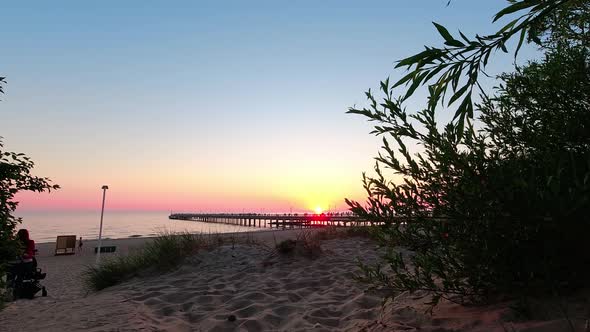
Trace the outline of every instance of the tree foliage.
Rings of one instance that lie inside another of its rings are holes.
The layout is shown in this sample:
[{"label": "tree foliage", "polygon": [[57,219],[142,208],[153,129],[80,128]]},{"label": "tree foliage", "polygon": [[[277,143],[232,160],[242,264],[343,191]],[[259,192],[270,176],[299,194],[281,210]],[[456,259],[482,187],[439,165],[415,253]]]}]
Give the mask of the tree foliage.
[{"label": "tree foliage", "polygon": [[[40,192],[58,189],[59,185],[53,185],[49,179],[35,176],[31,174],[34,164],[32,160],[22,153],[10,152],[4,150],[2,138],[0,136],[0,288],[4,286],[1,282],[3,275],[4,277],[7,262],[15,257],[20,249],[14,235],[16,230],[17,225],[21,222],[21,218],[16,218],[13,214],[19,204],[14,199],[16,194],[21,191],[33,191]],[[2,83],[6,83],[3,77],[0,80],[0,93],[4,92],[2,91]]]},{"label": "tree foliage", "polygon": [[[435,305],[442,298],[458,301],[484,302],[496,294],[526,295],[567,291],[582,286],[590,276],[590,253],[582,247],[590,233],[590,54],[586,40],[587,31],[579,18],[588,15],[588,1],[512,1],[495,18],[528,10],[492,37],[477,38],[476,43],[458,42],[441,26],[436,27],[450,47],[432,52],[438,56],[427,61],[424,54],[401,61],[400,66],[413,66],[414,70],[391,87],[388,80],[381,83],[382,100],[378,100],[370,91],[366,94],[370,105],[363,109],[351,108],[348,112],[363,115],[376,124],[373,133],[384,137],[382,151],[377,158],[374,177],[362,176],[369,197],[366,204],[346,200],[353,211],[378,225],[377,237],[389,249],[385,259],[393,273],[386,273],[378,267],[364,266],[364,281],[396,291],[428,290],[433,292]],[[470,96],[478,74],[469,78],[466,87],[452,81],[466,68],[479,73],[482,61],[487,62],[486,50],[501,47],[516,30],[546,50],[545,60],[530,63],[498,78],[502,83],[491,98],[481,93],[482,102],[474,105]],[[408,112],[404,106],[405,97],[412,94],[417,82],[427,81],[435,69],[445,78],[429,86],[430,94],[427,107],[417,112]],[[462,98],[471,121],[463,122],[460,110],[456,121],[443,125],[436,122],[436,112],[447,88],[452,94],[450,104]],[[411,82],[401,97],[394,97],[394,90],[400,83]],[[391,181],[383,170],[389,170],[402,177],[402,181]],[[396,246],[403,246],[411,250],[411,254],[403,254]],[[567,25],[579,34],[563,34]],[[411,153],[409,147],[417,147],[423,152]],[[460,52],[474,52],[471,58]]]},{"label": "tree foliage", "polygon": [[28,157],[21,153],[11,152],[4,151],[3,144],[0,136],[0,276],[4,275],[6,263],[15,257],[19,248],[14,236],[17,226],[21,220],[13,215],[19,203],[14,200],[14,196],[20,191],[32,191],[41,192],[59,188],[59,185],[52,185],[49,179],[35,176],[30,173],[35,164]]},{"label": "tree foliage", "polygon": [[[583,11],[588,5],[586,0],[509,0],[510,4],[494,16],[494,22],[511,15],[516,16],[494,34],[470,38],[461,32],[454,36],[442,25],[433,23],[439,33],[444,40],[444,47],[426,47],[423,51],[399,61],[396,68],[406,68],[409,72],[395,83],[392,88],[403,85],[407,87],[399,99],[403,101],[412,96],[418,87],[427,85],[429,94],[428,108],[435,109],[441,105],[454,108],[460,135],[466,120],[474,117],[474,93],[477,93],[479,76],[483,73],[492,54],[497,51],[508,52],[507,44],[512,38],[517,38],[518,42],[515,52],[515,57],[526,40],[541,44],[543,36],[550,31],[554,37],[555,26],[565,27],[564,21],[575,26],[578,22],[586,26],[589,21],[584,21],[582,16],[577,23],[569,16],[578,11]],[[587,29],[582,33],[587,36]]]}]

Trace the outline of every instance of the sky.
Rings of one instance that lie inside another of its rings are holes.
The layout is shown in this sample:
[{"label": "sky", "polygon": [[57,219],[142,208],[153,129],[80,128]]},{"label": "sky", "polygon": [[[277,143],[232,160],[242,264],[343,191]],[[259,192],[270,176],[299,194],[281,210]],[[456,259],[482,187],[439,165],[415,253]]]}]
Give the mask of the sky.
[{"label": "sky", "polygon": [[[27,153],[36,163],[34,174],[49,177],[63,188],[50,194],[20,193],[20,210],[91,210],[100,208],[103,184],[108,184],[107,209],[135,210],[259,212],[331,210],[345,210],[344,197],[364,201],[361,173],[372,169],[381,141],[369,135],[371,127],[362,117],[346,114],[348,107],[366,105],[364,91],[378,88],[380,79],[401,77],[403,72],[394,70],[395,61],[420,51],[424,45],[441,45],[440,39],[431,22],[439,22],[455,33],[459,28],[468,35],[492,33],[499,27],[491,24],[492,15],[507,4],[505,0],[455,0],[447,7],[447,0],[372,1],[2,1],[0,41],[0,75],[8,78],[0,105],[0,132],[7,150]],[[498,56],[490,67],[497,72],[512,70],[511,58]]]}]

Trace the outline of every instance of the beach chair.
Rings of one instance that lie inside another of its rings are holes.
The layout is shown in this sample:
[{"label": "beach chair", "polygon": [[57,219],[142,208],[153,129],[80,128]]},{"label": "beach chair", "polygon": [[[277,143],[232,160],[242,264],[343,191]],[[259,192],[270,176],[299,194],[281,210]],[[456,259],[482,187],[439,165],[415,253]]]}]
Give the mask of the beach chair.
[{"label": "beach chair", "polygon": [[57,236],[56,242],[55,255],[68,255],[75,254],[76,244],[76,239],[77,241],[76,235],[68,235],[64,236]]}]

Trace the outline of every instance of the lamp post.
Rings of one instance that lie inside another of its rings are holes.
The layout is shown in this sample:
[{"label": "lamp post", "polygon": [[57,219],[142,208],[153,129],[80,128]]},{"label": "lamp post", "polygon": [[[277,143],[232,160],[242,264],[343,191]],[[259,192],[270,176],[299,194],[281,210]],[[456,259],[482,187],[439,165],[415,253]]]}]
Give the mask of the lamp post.
[{"label": "lamp post", "polygon": [[102,207],[101,212],[100,223],[99,234],[97,252],[96,261],[96,265],[98,265],[100,261],[101,248],[102,240],[102,233],[103,221],[104,209],[105,203],[106,191],[108,188],[107,184],[102,186],[103,194]]}]

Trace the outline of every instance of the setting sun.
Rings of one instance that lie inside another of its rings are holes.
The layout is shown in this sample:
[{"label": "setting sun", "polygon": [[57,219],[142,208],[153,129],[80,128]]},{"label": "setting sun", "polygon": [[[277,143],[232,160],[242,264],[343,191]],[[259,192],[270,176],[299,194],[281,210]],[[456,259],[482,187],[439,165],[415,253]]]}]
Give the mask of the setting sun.
[{"label": "setting sun", "polygon": [[320,206],[316,206],[314,210],[316,212],[314,213],[320,214],[324,211],[323,210]]}]

